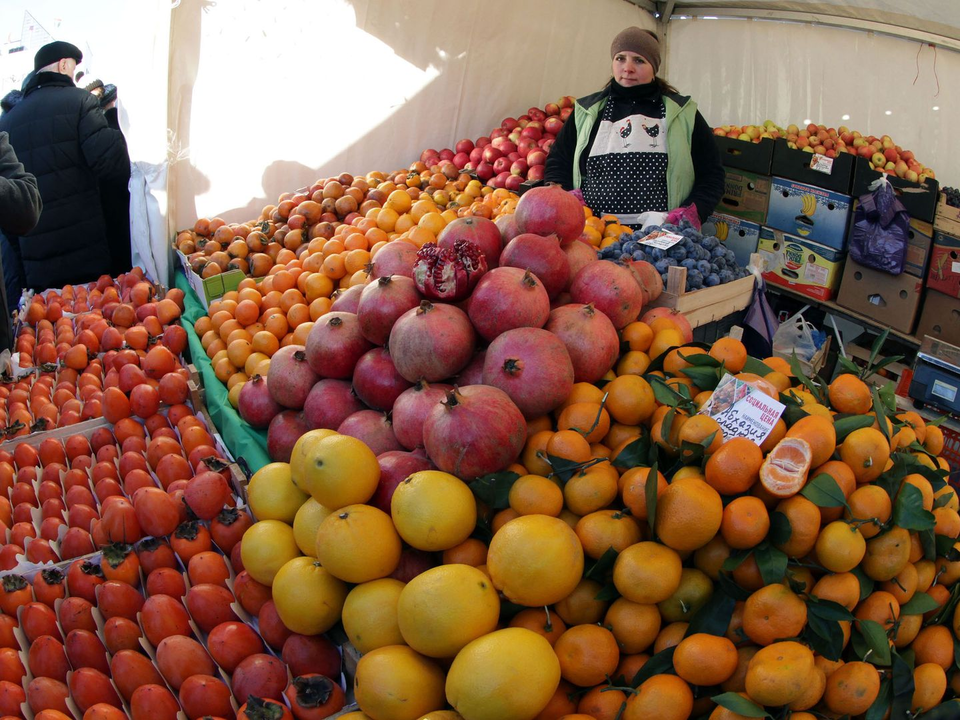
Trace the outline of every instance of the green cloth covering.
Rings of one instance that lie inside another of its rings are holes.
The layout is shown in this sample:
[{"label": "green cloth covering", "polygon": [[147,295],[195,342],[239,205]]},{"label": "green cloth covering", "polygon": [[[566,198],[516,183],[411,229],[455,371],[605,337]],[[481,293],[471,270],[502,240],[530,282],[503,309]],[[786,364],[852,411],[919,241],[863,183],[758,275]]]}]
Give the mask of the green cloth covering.
[{"label": "green cloth covering", "polygon": [[230,453],[236,458],[243,458],[252,473],[271,462],[267,452],[266,431],[254,429],[242,419],[229,402],[226,386],[216,377],[210,360],[203,349],[199,338],[193,328],[193,324],[206,313],[196,293],[189,285],[182,269],[177,269],[175,276],[175,286],[184,292],[185,310],[183,314],[183,323],[188,335],[190,354],[199,373],[205,390],[207,410]]}]

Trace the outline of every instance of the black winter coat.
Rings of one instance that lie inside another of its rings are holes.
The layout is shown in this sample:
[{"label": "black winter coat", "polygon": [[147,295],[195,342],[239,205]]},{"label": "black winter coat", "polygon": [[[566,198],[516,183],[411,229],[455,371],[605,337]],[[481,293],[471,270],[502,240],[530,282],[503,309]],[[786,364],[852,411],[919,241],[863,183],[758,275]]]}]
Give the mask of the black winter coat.
[{"label": "black winter coat", "polygon": [[0,131],[8,131],[12,145],[26,170],[36,176],[43,201],[43,213],[37,226],[27,234],[7,237],[11,251],[19,251],[25,285],[37,290],[90,281],[111,270],[111,260],[99,190],[99,180],[122,180],[129,176],[129,158],[122,132],[110,127],[96,97],[76,87],[71,78],[57,73],[41,72],[32,79],[24,90],[24,97],[13,109],[0,117]]}]

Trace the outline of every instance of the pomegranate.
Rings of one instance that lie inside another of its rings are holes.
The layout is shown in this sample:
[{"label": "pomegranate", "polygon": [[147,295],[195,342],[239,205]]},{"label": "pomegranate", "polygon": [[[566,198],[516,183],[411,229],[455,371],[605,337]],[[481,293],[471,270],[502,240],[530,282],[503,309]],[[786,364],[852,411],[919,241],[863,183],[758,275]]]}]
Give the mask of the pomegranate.
[{"label": "pomegranate", "polygon": [[619,356],[619,337],[615,328],[609,318],[592,306],[574,303],[554,309],[551,313],[545,328],[559,337],[567,348],[574,370],[574,382],[583,382],[594,383],[613,367]]},{"label": "pomegranate", "polygon": [[568,260],[570,270],[570,274],[567,286],[568,291],[574,279],[581,269],[591,262],[595,262],[599,259],[595,248],[587,243],[581,242],[574,242],[563,248]]},{"label": "pomegranate", "polygon": [[433,408],[424,424],[424,445],[429,458],[441,470],[454,474],[467,482],[480,476],[502,470],[516,460],[526,440],[526,422],[523,415],[506,393],[499,389],[485,385],[475,385],[450,390],[445,400]]},{"label": "pomegranate", "polygon": [[471,361],[461,372],[456,378],[456,384],[460,386],[483,384],[483,367],[486,353],[486,349],[476,353]]},{"label": "pomegranate", "polygon": [[476,335],[467,314],[455,306],[447,304],[433,304],[424,299],[419,307],[408,311],[397,320],[390,334],[389,343],[393,361],[400,375],[411,382],[423,379],[429,382],[435,382],[453,376],[466,366],[472,357],[476,340]]},{"label": "pomegranate", "polygon": [[302,408],[311,389],[318,379],[307,360],[307,354],[303,345],[289,345],[279,349],[271,358],[268,376],[268,388],[273,399],[284,407],[298,410]]},{"label": "pomegranate", "polygon": [[433,465],[428,459],[412,453],[403,451],[388,451],[377,456],[377,460],[380,468],[380,477],[376,491],[368,503],[390,515],[391,510],[391,502],[393,494],[396,488],[402,481],[415,472],[434,469]]},{"label": "pomegranate", "polygon": [[371,273],[371,278],[375,279],[392,275],[400,275],[412,278],[413,267],[416,261],[418,248],[414,244],[399,240],[394,240],[381,247],[373,259]]},{"label": "pomegranate", "polygon": [[268,388],[267,378],[259,375],[255,375],[244,384],[239,394],[238,401],[238,411],[242,419],[254,428],[262,429],[268,427],[273,418],[284,409],[281,405],[274,400]]},{"label": "pomegranate", "polygon": [[500,230],[492,220],[477,216],[457,218],[448,224],[440,233],[438,237],[438,245],[441,249],[448,248],[455,248],[457,240],[466,240],[476,245],[482,252],[486,260],[487,267],[492,269],[499,265],[499,258],[503,247]]},{"label": "pomegranate", "polygon": [[356,313],[359,305],[360,297],[365,286],[359,285],[355,285],[347,289],[338,289],[333,294],[333,302],[330,309],[333,312],[343,312]]},{"label": "pomegranate", "polygon": [[401,552],[400,560],[396,569],[388,577],[405,583],[409,582],[419,575],[437,565],[435,554],[410,547],[405,545]]},{"label": "pomegranate", "polygon": [[487,349],[483,372],[484,383],[504,391],[528,419],[536,418],[550,412],[563,403],[572,392],[574,380],[574,369],[563,340],[549,331],[537,328],[517,328],[503,333],[493,341]]},{"label": "pomegranate", "polygon": [[329,429],[336,430],[346,417],[357,411],[364,409],[364,405],[354,393],[350,382],[345,380],[321,379],[313,387],[307,397],[303,410],[307,423],[311,429]]},{"label": "pomegranate", "polygon": [[585,224],[585,219],[582,205],[576,197],[564,190],[558,185],[548,185],[530,189],[521,196],[515,211],[517,226],[521,232],[542,235],[556,234],[562,245],[567,245],[575,241],[582,234]]},{"label": "pomegranate", "polygon": [[425,243],[417,253],[418,259],[413,271],[413,277],[416,287],[427,299],[454,302],[465,299],[470,293],[487,269],[486,263],[483,253],[476,244],[463,240],[458,240],[453,247],[441,248],[433,243]]},{"label": "pomegranate", "polygon": [[385,413],[374,410],[361,410],[347,417],[337,429],[338,433],[359,439],[378,455],[386,452],[404,450],[397,440],[393,431],[392,424]]},{"label": "pomegranate", "polygon": [[356,312],[361,333],[367,340],[376,345],[385,345],[394,322],[406,311],[419,305],[421,297],[412,279],[401,275],[380,277],[380,278],[364,286],[353,286],[362,288],[360,299]]},{"label": "pomegranate", "polygon": [[501,267],[490,272],[481,280],[468,302],[469,317],[477,332],[489,342],[503,332],[518,327],[542,327],[549,316],[550,305],[546,290],[538,278],[531,272],[511,267]]},{"label": "pomegranate", "polygon": [[642,293],[631,272],[625,266],[609,261],[603,261],[589,264],[579,272],[571,285],[570,292],[574,303],[591,304],[610,318],[617,330],[621,329],[638,318],[642,305]]},{"label": "pomegranate", "polygon": [[693,334],[691,325],[685,316],[681,313],[673,309],[664,307],[658,307],[647,311],[640,319],[643,322],[649,325],[655,320],[660,317],[665,317],[672,321],[680,331],[684,339],[684,343],[688,343],[693,342]]},{"label": "pomegranate", "polygon": [[630,261],[626,263],[626,267],[630,270],[641,289],[643,304],[645,306],[658,299],[663,290],[663,283],[662,278],[653,265],[645,261]]},{"label": "pomegranate", "polygon": [[399,395],[413,384],[398,373],[390,354],[386,348],[376,347],[364,354],[356,364],[353,379],[353,389],[359,399],[368,406],[377,410],[390,411]]},{"label": "pomegranate", "polygon": [[554,299],[559,293],[565,289],[569,281],[569,262],[566,255],[559,245],[557,238],[553,235],[546,237],[525,233],[517,236],[505,247],[501,257],[501,265],[529,270],[538,277],[544,286],[550,299]]},{"label": "pomegranate", "polygon": [[502,244],[505,248],[508,243],[521,232],[517,227],[515,215],[512,213],[505,213],[498,216],[495,222],[500,231]]},{"label": "pomegranate", "polygon": [[444,384],[429,384],[421,380],[401,393],[396,399],[392,408],[392,416],[394,433],[402,446],[410,450],[423,445],[423,423],[426,417],[436,404],[442,401],[452,386]]},{"label": "pomegranate", "polygon": [[320,377],[339,379],[347,379],[352,377],[356,363],[363,354],[374,347],[362,334],[356,314],[344,312],[330,312],[318,319],[311,329],[306,342],[306,352],[309,365]]},{"label": "pomegranate", "polygon": [[310,429],[302,412],[291,410],[284,410],[274,417],[270,423],[267,433],[267,452],[271,460],[275,462],[289,462],[293,447],[299,438]]}]

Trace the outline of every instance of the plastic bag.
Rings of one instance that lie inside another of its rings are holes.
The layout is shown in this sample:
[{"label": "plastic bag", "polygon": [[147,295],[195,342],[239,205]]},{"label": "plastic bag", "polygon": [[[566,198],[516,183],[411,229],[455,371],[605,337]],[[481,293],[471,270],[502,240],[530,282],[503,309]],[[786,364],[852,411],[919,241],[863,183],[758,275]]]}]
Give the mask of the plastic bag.
[{"label": "plastic bag", "polygon": [[903,273],[909,234],[909,216],[897,197],[892,186],[884,175],[870,186],[873,192],[860,196],[854,219],[854,226],[850,236],[849,249],[850,257],[859,264],[895,275]]},{"label": "plastic bag", "polygon": [[136,162],[132,164],[129,184],[131,200],[130,215],[132,255],[132,264],[142,266],[149,277],[165,285],[172,285],[173,267],[166,223],[166,190],[168,165],[166,161],[159,164]]},{"label": "plastic bag", "polygon": [[802,314],[798,313],[785,321],[778,327],[773,339],[773,355],[790,358],[795,351],[798,358],[805,361],[810,361],[819,348],[815,338],[816,330],[814,326],[803,318]]},{"label": "plastic bag", "polygon": [[759,272],[751,268],[756,280],[754,294],[743,321],[744,325],[743,341],[750,355],[756,357],[767,357],[772,355],[773,340],[779,326],[776,316],[767,299],[766,292],[766,283]]}]

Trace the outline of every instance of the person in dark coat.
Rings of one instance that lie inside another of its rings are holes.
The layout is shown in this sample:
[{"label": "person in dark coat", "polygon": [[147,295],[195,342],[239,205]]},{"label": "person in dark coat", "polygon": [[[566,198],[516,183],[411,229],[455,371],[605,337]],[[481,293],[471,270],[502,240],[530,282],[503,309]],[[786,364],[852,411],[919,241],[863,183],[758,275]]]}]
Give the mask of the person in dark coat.
[{"label": "person in dark coat", "polygon": [[[36,178],[25,170],[11,146],[6,132],[0,132],[0,231],[16,235],[22,235],[30,232],[36,225],[41,215],[42,203]],[[0,284],[0,302],[2,302],[2,314],[0,314],[0,349],[12,347],[11,320],[7,297],[4,287]]]},{"label": "person in dark coat", "polygon": [[24,286],[38,290],[91,281],[112,270],[112,261],[99,187],[101,180],[120,181],[129,176],[129,158],[125,141],[118,125],[112,127],[95,96],[75,86],[73,77],[82,55],[79,49],[69,43],[59,41],[43,46],[35,56],[35,75],[24,88],[22,100],[10,111],[0,116],[0,131],[9,132],[10,141],[26,170],[36,176],[45,211],[36,226],[30,233],[7,235],[4,262],[8,262],[7,252],[22,269]]}]

